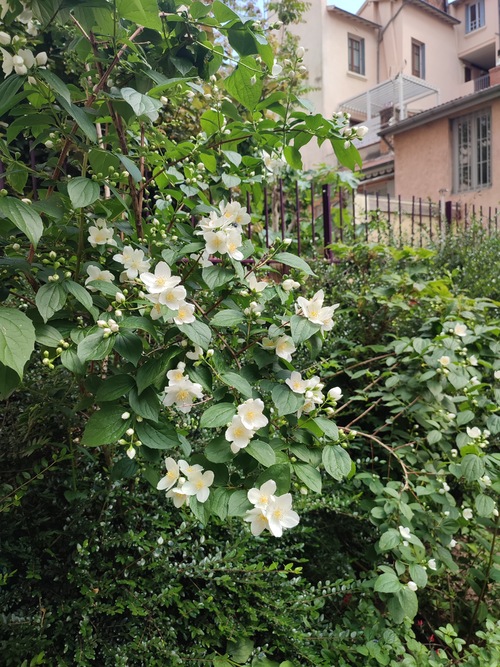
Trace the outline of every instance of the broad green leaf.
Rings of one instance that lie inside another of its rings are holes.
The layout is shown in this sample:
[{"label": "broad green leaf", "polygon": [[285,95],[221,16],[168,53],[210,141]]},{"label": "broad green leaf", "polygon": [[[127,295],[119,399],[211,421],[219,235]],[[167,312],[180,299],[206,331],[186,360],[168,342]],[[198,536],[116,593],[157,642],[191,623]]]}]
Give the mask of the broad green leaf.
[{"label": "broad green leaf", "polygon": [[475,505],[477,512],[479,516],[486,517],[491,516],[496,506],[494,499],[484,494],[479,494],[475,499]]},{"label": "broad green leaf", "polygon": [[204,451],[205,457],[210,461],[216,463],[226,463],[232,460],[235,455],[230,448],[230,443],[226,440],[224,436],[220,436],[213,439],[206,447]]},{"label": "broad green leaf", "polygon": [[498,434],[500,431],[500,416],[495,414],[488,416],[486,423],[488,430],[494,435]]},{"label": "broad green leaf", "polygon": [[241,182],[241,180],[239,176],[232,174],[223,173],[222,176],[222,180],[226,187],[229,188],[237,187]]},{"label": "broad green leaf", "polygon": [[44,321],[47,322],[53,315],[64,307],[67,297],[67,293],[63,286],[58,282],[44,284],[38,291],[35,298],[36,305]]},{"label": "broad green leaf", "polygon": [[140,182],[142,179],[142,175],[139,169],[132,160],[128,157],[124,155],[118,154],[118,158],[128,172],[132,178],[136,183]]},{"label": "broad green leaf", "polygon": [[268,468],[276,463],[276,455],[274,450],[267,442],[259,440],[252,440],[243,450],[255,459],[265,467]]},{"label": "broad green leaf", "polygon": [[283,154],[287,162],[292,168],[292,169],[301,170],[303,169],[302,158],[299,150],[293,146],[289,145],[283,149]]},{"label": "broad green leaf", "polygon": [[43,225],[41,217],[31,205],[12,197],[7,196],[0,199],[0,216],[8,219],[11,223],[25,234],[32,244],[36,247],[43,233]]},{"label": "broad green leaf", "polygon": [[146,421],[135,423],[136,435],[144,445],[152,449],[164,450],[174,448],[178,448],[180,443],[175,427],[169,423],[151,424]]},{"label": "broad green leaf", "polygon": [[[25,364],[29,360],[34,349],[35,341],[35,329],[31,321],[26,315],[15,308],[10,308],[0,307],[0,363],[16,372],[21,380]],[[9,380],[10,374],[4,372],[5,391],[7,386],[13,384]]]},{"label": "broad green leaf", "polygon": [[316,417],[313,421],[322,431],[325,437],[329,440],[333,442],[338,441],[339,437],[338,427],[337,427],[336,423],[324,417]]},{"label": "broad green leaf", "polygon": [[98,183],[87,178],[83,177],[76,177],[67,182],[68,194],[70,198],[73,208],[77,209],[86,207],[92,204],[99,199],[100,192],[100,188]]},{"label": "broad green leaf", "polygon": [[197,319],[195,322],[189,324],[179,325],[179,330],[184,334],[196,345],[200,346],[202,349],[207,350],[210,344],[212,334],[210,329],[207,325]]},{"label": "broad green leaf", "polygon": [[95,126],[90,119],[90,115],[84,111],[84,109],[66,101],[61,95],[56,95],[56,98],[60,104],[70,116],[72,116],[77,124],[84,133],[93,143],[97,143],[97,134]]},{"label": "broad green leaf", "polygon": [[478,456],[474,454],[468,454],[462,459],[461,466],[463,475],[468,482],[478,481],[484,474],[484,463],[483,459]]},{"label": "broad green leaf", "polygon": [[438,442],[442,439],[442,435],[441,431],[437,430],[431,430],[427,435],[427,440],[430,445],[434,444]]},{"label": "broad green leaf", "polygon": [[219,265],[205,268],[202,269],[202,277],[208,288],[214,290],[227,283],[234,278],[234,272],[227,269]]},{"label": "broad green leaf", "polygon": [[409,567],[409,572],[411,580],[417,584],[418,588],[424,588],[427,584],[428,578],[427,573],[423,566],[413,563]]},{"label": "broad green leaf", "polygon": [[228,372],[221,375],[221,380],[226,384],[231,387],[235,389],[246,398],[251,398],[253,394],[253,391],[251,386],[247,380],[239,374],[234,372]]},{"label": "broad green leaf", "polygon": [[130,426],[131,420],[121,418],[125,411],[122,406],[114,404],[110,406],[104,406],[99,410],[93,413],[87,422],[82,439],[82,445],[89,446],[96,446],[112,444],[119,440]]},{"label": "broad green leaf", "polygon": [[291,483],[290,465],[287,463],[278,463],[271,466],[259,476],[254,486],[259,488],[267,481],[273,479],[276,483],[277,487],[276,494],[279,495],[289,492]]},{"label": "broad green leaf", "polygon": [[212,4],[212,10],[215,16],[220,23],[225,23],[236,20],[240,20],[238,14],[234,11],[226,4],[219,0],[215,0]]},{"label": "broad green leaf", "polygon": [[406,586],[395,595],[403,611],[405,617],[409,618],[411,620],[415,617],[418,611],[418,599],[416,593]]},{"label": "broad green leaf", "polygon": [[80,360],[85,363],[91,360],[102,360],[110,354],[113,348],[114,342],[114,337],[105,338],[102,330],[88,335],[78,343],[77,349],[77,353]]},{"label": "broad green leaf", "polygon": [[138,370],[136,380],[139,393],[149,386],[154,386],[158,388],[160,384],[165,385],[166,383],[165,378],[167,370],[170,368],[172,360],[180,353],[180,348],[173,346],[164,352],[156,359],[150,359],[140,366]]},{"label": "broad green leaf", "polygon": [[9,367],[1,363],[0,364],[0,400],[4,400],[7,399],[20,383],[20,378],[16,371]]},{"label": "broad green leaf", "polygon": [[120,91],[123,98],[132,108],[137,117],[145,117],[154,123],[159,117],[159,109],[163,106],[160,101],[141,93],[130,87],[125,87]]},{"label": "broad green leaf", "polygon": [[379,542],[379,547],[381,551],[387,551],[399,546],[401,543],[402,538],[398,530],[393,529],[389,529],[381,535]]},{"label": "broad green leaf", "polygon": [[24,78],[20,76],[9,76],[0,83],[0,115],[2,115],[8,111],[11,107],[11,103],[15,104],[16,95],[24,83]]},{"label": "broad green leaf", "polygon": [[136,389],[134,388],[130,391],[129,398],[130,407],[134,414],[154,422],[158,422],[158,418],[160,409],[160,404],[158,396],[152,387],[148,387],[139,395]]},{"label": "broad green leaf", "polygon": [[233,491],[229,499],[228,504],[227,516],[239,516],[241,517],[245,515],[247,511],[253,508],[253,506],[248,500],[247,496],[247,492],[243,490],[237,490]]},{"label": "broad green leaf", "polygon": [[295,344],[299,344],[309,339],[320,330],[320,325],[310,322],[307,318],[297,315],[293,315],[291,318],[291,335]]},{"label": "broad green leaf", "polygon": [[288,266],[299,269],[308,275],[314,276],[315,275],[309,265],[305,260],[300,257],[288,252],[283,252],[276,254],[273,258],[274,261],[280,262]]},{"label": "broad green leaf", "polygon": [[250,111],[254,110],[260,99],[262,88],[261,71],[253,57],[246,56],[241,58],[239,63],[231,75],[224,80],[225,87],[228,93]]},{"label": "broad green leaf", "polygon": [[403,586],[399,580],[395,573],[389,572],[385,572],[379,576],[375,582],[374,589],[376,592],[387,593],[396,593],[400,591]]},{"label": "broad green leaf", "polygon": [[37,75],[44,80],[53,91],[55,93],[59,95],[69,104],[72,102],[71,98],[71,94],[69,89],[63,81],[56,75],[48,69],[40,69],[37,71]]},{"label": "broad green leaf", "polygon": [[317,493],[321,493],[322,487],[322,481],[320,472],[316,468],[309,464],[305,463],[298,463],[293,465],[293,469],[298,478],[311,490]]},{"label": "broad green leaf", "polygon": [[212,326],[219,327],[232,327],[237,325],[246,320],[245,316],[242,312],[231,309],[226,309],[221,311],[220,311],[212,318],[210,322]]},{"label": "broad green leaf", "polygon": [[337,444],[333,446],[327,446],[323,449],[322,456],[323,464],[327,473],[339,482],[351,472],[352,461],[347,451]]},{"label": "broad green leaf", "polygon": [[35,330],[36,342],[47,347],[53,348],[57,348],[60,344],[60,342],[63,337],[59,331],[55,328],[49,325],[43,324],[35,324]]},{"label": "broad green leaf", "polygon": [[136,334],[126,330],[122,330],[114,336],[114,350],[118,353],[125,359],[131,362],[136,367],[142,356],[143,350],[143,339]]},{"label": "broad green leaf", "polygon": [[63,285],[67,290],[71,294],[76,298],[78,302],[86,308],[90,313],[94,313],[95,311],[91,294],[81,285],[71,280],[66,280]]},{"label": "broad green leaf", "polygon": [[112,467],[110,475],[112,481],[116,481],[120,479],[129,479],[135,476],[139,469],[138,463],[134,460],[131,460],[128,456],[124,456]]},{"label": "broad green leaf", "polygon": [[103,381],[96,394],[96,401],[99,402],[113,401],[128,393],[134,385],[134,380],[130,375],[121,374],[110,377]]},{"label": "broad green leaf", "polygon": [[461,426],[472,421],[475,417],[474,413],[470,410],[465,410],[463,411],[458,413],[456,417],[456,422],[458,426]]},{"label": "broad green leaf", "polygon": [[227,518],[230,493],[227,489],[219,487],[211,491],[208,501],[211,514],[218,516],[221,520],[225,520]]},{"label": "broad green leaf", "polygon": [[142,26],[162,32],[162,22],[160,17],[158,4],[156,0],[116,0],[116,6],[117,14],[120,18],[135,22],[138,26]]},{"label": "broad green leaf", "polygon": [[300,407],[304,404],[304,398],[302,395],[294,393],[287,385],[278,385],[273,388],[272,395],[272,399],[278,411],[278,416],[283,416],[289,414],[296,413]]},{"label": "broad green leaf", "polygon": [[230,423],[232,418],[236,413],[236,407],[231,403],[222,403],[209,407],[202,415],[200,421],[200,428],[215,428],[225,426]]},{"label": "broad green leaf", "polygon": [[82,362],[78,356],[77,351],[75,348],[64,349],[61,354],[60,359],[63,366],[76,375],[82,375],[86,374],[87,366],[86,362]]},{"label": "broad green leaf", "polygon": [[239,664],[243,664],[247,662],[253,651],[254,647],[254,642],[249,639],[242,638],[236,641],[228,641],[227,650],[228,653],[235,662]]}]

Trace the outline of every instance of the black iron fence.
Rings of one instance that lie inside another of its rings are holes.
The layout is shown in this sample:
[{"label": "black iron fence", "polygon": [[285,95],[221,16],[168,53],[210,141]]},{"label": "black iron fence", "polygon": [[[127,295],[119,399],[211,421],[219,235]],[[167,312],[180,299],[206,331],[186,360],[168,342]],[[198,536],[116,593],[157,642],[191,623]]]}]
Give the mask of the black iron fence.
[{"label": "black iron fence", "polygon": [[254,223],[248,231],[249,235],[258,233],[265,244],[269,247],[276,237],[290,238],[298,255],[322,256],[333,262],[332,243],[339,242],[350,243],[362,241],[402,246],[424,247],[442,242],[449,236],[476,226],[489,235],[499,232],[499,209],[443,200],[437,202],[414,196],[409,199],[382,194],[359,193],[330,185],[319,185],[312,182],[306,187],[297,182],[290,187],[280,180],[264,189],[263,201],[257,206],[247,194],[247,210],[257,214],[260,207],[262,211],[261,223]]}]

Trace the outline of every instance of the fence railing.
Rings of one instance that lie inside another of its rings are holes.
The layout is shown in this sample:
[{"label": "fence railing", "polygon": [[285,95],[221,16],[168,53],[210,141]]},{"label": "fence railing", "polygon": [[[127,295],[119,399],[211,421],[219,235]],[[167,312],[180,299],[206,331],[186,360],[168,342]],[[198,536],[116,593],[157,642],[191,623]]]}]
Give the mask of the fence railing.
[{"label": "fence railing", "polygon": [[428,199],[413,196],[409,199],[379,194],[359,194],[343,188],[311,182],[307,187],[300,187],[298,182],[290,187],[280,180],[264,189],[263,202],[257,207],[247,194],[247,209],[255,214],[259,213],[258,208],[262,209],[262,223],[249,228],[248,235],[259,234],[268,248],[277,237],[290,238],[294,244],[293,248],[297,254],[315,257],[322,256],[330,261],[335,260],[330,245],[336,242],[352,243],[359,241],[383,243],[398,246],[407,245],[417,247],[429,246],[441,242],[447,237],[476,225],[489,235],[499,232],[499,209],[448,201],[433,202]]}]

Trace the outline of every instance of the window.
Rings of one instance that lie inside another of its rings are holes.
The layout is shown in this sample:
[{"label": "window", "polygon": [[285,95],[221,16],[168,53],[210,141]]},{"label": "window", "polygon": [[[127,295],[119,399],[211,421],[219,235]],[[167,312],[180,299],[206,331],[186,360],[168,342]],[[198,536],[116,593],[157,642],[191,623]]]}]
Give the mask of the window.
[{"label": "window", "polygon": [[466,33],[469,33],[485,25],[485,11],[484,0],[477,0],[476,2],[472,2],[466,5]]},{"label": "window", "polygon": [[491,185],[491,114],[489,109],[455,119],[453,123],[454,162],[455,169],[454,180],[454,191],[459,192],[473,190]]},{"label": "window", "polygon": [[425,79],[425,44],[412,39],[412,75],[421,79]]},{"label": "window", "polygon": [[349,35],[348,38],[348,71],[364,75],[365,73],[365,55],[364,40],[365,39]]}]

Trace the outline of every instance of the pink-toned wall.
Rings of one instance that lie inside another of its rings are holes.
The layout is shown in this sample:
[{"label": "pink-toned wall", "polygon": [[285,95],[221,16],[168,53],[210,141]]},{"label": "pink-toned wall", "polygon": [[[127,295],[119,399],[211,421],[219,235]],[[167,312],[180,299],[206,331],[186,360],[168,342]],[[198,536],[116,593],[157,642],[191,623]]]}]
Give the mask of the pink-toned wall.
[{"label": "pink-toned wall", "polygon": [[[491,144],[492,186],[474,191],[457,193],[453,191],[453,152],[451,122],[449,118],[439,119],[392,137],[395,155],[395,192],[401,195],[403,199],[409,199],[413,196],[425,198],[429,198],[433,201],[439,201],[439,189],[447,189],[445,199],[481,206],[486,209],[490,206],[494,208],[500,206],[500,136],[495,130],[500,127],[500,99],[486,105],[491,109],[492,145]],[[472,107],[468,110],[455,115],[455,117],[473,112],[483,107]]]}]

